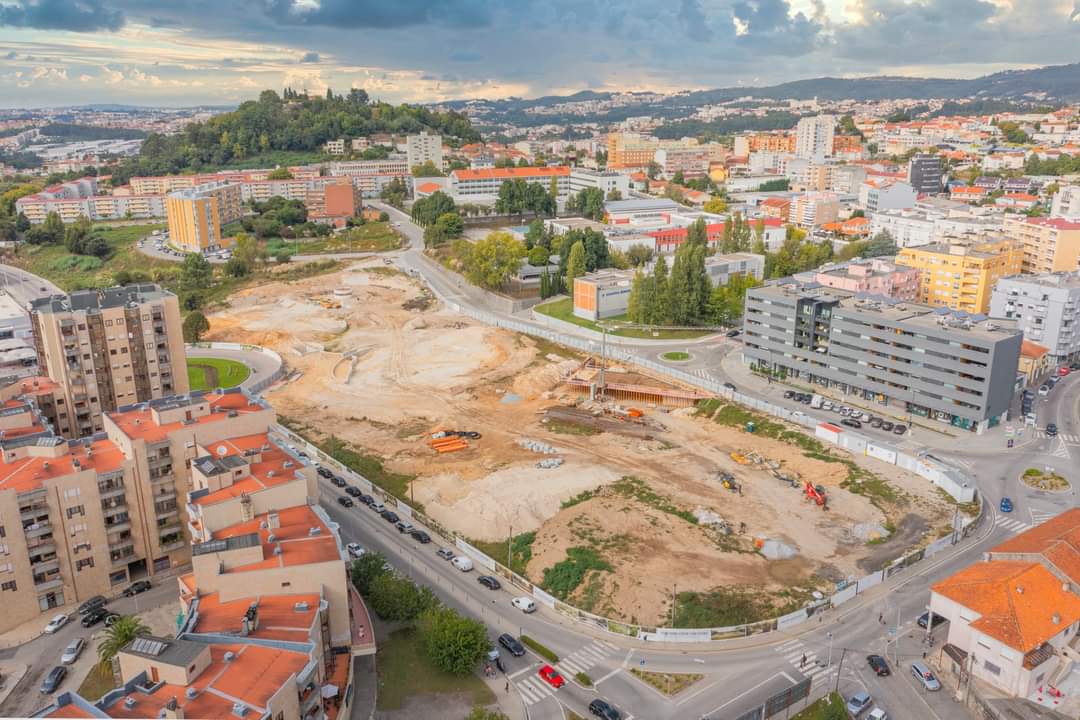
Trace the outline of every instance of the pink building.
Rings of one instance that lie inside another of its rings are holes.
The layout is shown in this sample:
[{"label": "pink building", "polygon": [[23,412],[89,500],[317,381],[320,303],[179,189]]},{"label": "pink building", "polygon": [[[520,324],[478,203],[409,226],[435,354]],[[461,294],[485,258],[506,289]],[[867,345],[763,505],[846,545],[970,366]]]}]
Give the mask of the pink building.
[{"label": "pink building", "polygon": [[814,278],[815,282],[827,287],[858,293],[867,293],[885,296],[904,301],[915,301],[918,294],[920,279],[920,273],[918,269],[900,266],[885,260],[875,258],[853,262],[817,272]]}]

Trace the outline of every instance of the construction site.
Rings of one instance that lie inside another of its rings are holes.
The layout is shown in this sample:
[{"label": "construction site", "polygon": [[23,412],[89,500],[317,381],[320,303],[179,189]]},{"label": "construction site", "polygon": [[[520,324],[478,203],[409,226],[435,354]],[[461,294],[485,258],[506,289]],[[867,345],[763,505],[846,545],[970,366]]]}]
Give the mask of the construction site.
[{"label": "construction site", "polygon": [[869,480],[863,487],[888,488],[888,492],[849,492],[851,474],[841,450],[827,460],[808,456],[804,447],[719,421],[700,409],[708,396],[630,367],[607,363],[525,336],[483,325],[444,308],[419,283],[377,262],[366,262],[331,275],[246,289],[230,298],[226,308],[210,315],[208,339],[264,345],[279,352],[289,365],[288,379],[265,393],[277,412],[315,442],[331,434],[358,451],[380,458],[385,471],[410,478],[405,496],[444,526],[476,541],[497,542],[514,535],[522,540],[528,578],[551,587],[585,547],[592,552],[573,583],[551,588],[574,604],[600,614],[646,623],[661,621],[670,610],[671,589],[703,592],[735,586],[770,592],[827,589],[942,533],[954,509],[923,479],[872,460],[851,457]]}]

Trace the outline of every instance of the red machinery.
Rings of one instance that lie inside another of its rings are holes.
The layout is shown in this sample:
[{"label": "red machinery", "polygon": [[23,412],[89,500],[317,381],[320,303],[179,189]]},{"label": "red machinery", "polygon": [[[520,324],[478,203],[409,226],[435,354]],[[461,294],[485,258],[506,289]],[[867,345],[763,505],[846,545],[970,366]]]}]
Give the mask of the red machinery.
[{"label": "red machinery", "polygon": [[815,486],[810,482],[806,480],[804,487],[806,499],[815,503],[823,509],[827,509],[827,501],[824,487],[820,485]]}]

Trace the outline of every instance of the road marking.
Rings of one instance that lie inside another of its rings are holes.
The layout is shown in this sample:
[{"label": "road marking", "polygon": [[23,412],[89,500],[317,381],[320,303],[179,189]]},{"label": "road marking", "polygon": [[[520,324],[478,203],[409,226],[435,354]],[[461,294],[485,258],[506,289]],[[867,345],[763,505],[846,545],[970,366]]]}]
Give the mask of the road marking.
[{"label": "road marking", "polygon": [[792,647],[797,647],[803,644],[801,640],[797,639],[792,639],[777,646],[777,651],[783,652],[787,650]]},{"label": "road marking", "polygon": [[605,681],[618,673],[622,672],[622,668],[616,668],[594,682],[594,686],[599,684]]},{"label": "road marking", "polygon": [[519,676],[532,670],[535,665],[530,665],[530,666],[522,669],[514,673],[509,675],[508,678],[512,680]]},{"label": "road marking", "polygon": [[719,706],[713,710],[705,714],[705,716],[710,716],[716,713],[754,691],[770,682],[778,676],[782,676],[794,685],[794,681],[786,673],[780,672],[771,676],[754,686],[748,689]]},{"label": "road marking", "polygon": [[629,649],[624,659],[622,665],[624,668],[628,666],[629,661],[635,650]]},{"label": "road marking", "polygon": [[1036,526],[1041,524],[1060,513],[1060,511],[1046,511],[1029,509],[1029,512],[1032,519],[1032,526]]}]

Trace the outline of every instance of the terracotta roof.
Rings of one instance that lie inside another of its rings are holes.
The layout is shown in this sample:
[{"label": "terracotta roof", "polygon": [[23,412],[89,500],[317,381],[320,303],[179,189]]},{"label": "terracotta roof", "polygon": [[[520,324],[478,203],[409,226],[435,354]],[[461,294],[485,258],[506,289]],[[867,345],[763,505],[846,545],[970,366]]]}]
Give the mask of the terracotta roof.
[{"label": "terracotta roof", "polygon": [[[233,455],[242,456],[246,450],[257,449],[270,445],[270,449],[261,452],[261,461],[250,465],[250,475],[234,482],[229,486],[202,496],[192,501],[197,505],[212,505],[238,497],[245,493],[252,493],[297,480],[296,472],[298,468],[296,460],[277,445],[271,442],[266,432],[212,442],[213,448],[226,447],[226,456]],[[285,462],[292,462],[294,466],[290,468],[285,467]]]},{"label": "terracotta roof", "polygon": [[760,204],[766,207],[772,207],[781,208],[790,206],[791,202],[790,198],[769,197]]},{"label": "terracotta roof", "polygon": [[537,177],[568,176],[570,172],[569,166],[551,166],[547,167],[536,167],[469,169],[454,170],[452,174],[460,181],[490,179],[507,179]]},{"label": "terracotta roof", "polygon": [[84,710],[74,703],[69,703],[58,707],[44,716],[51,718],[92,718],[97,717]]},{"label": "terracotta roof", "polygon": [[1036,358],[1044,357],[1050,350],[1046,347],[1027,340],[1023,340],[1021,348],[1021,356],[1025,357]]},{"label": "terracotta roof", "polygon": [[[185,425],[180,421],[159,425],[154,422],[151,409],[141,407],[133,410],[109,413],[108,417],[117,425],[118,429],[131,439],[142,439],[149,443],[165,439],[171,433]],[[234,410],[240,413],[248,413],[259,412],[265,409],[262,405],[251,401],[241,393],[226,393],[222,394],[208,394],[203,398],[210,403],[211,412],[206,416],[195,418],[196,424],[212,423],[227,419],[228,413],[223,411]]]},{"label": "terracotta roof", "polygon": [[1064,218],[1029,217],[1024,220],[1027,224],[1037,225],[1045,227],[1052,227],[1061,230],[1080,230],[1080,222],[1076,221],[1070,221]]},{"label": "terracotta roof", "polygon": [[933,591],[977,612],[980,616],[969,626],[1025,654],[1036,649],[1080,619],[1080,597],[1062,587],[1062,581],[1039,563],[1000,560],[977,563],[932,586]]},{"label": "terracotta roof", "polygon": [[991,549],[991,558],[996,553],[1023,554],[1043,557],[1059,571],[1074,582],[1080,584],[1080,508],[1072,508],[1041,524],[1015,536]]},{"label": "terracotta roof", "polygon": [[[335,537],[310,507],[305,505],[278,510],[280,527],[272,530],[260,527],[268,519],[265,514],[248,521],[235,524],[213,534],[213,540],[259,533],[264,560],[247,565],[232,568],[227,572],[234,573],[298,565],[336,561],[340,562],[341,556]],[[314,527],[321,528],[317,535],[310,535],[309,530]],[[274,555],[274,547],[281,547],[281,554]],[[267,537],[273,533],[274,543],[268,542]]]},{"label": "terracotta roof", "polygon": [[1038,200],[1038,197],[1027,193],[1005,193],[1000,199],[1010,199],[1034,202]]},{"label": "terracotta roof", "polygon": [[[320,595],[313,593],[249,597],[225,602],[221,602],[219,593],[215,592],[199,597],[197,623],[193,631],[199,633],[238,633],[241,629],[241,619],[252,604],[257,602],[258,616],[258,626],[247,637],[300,642],[308,642],[309,633],[319,609]],[[307,610],[296,610],[298,603],[307,603]]]},{"label": "terracotta roof", "polygon": [[[100,474],[122,469],[125,458],[119,447],[110,440],[98,440],[90,444],[91,453],[87,454],[87,448],[82,445],[69,446],[67,453],[58,457],[22,457],[10,462],[0,461],[0,490],[12,490],[23,492],[40,487],[46,480],[63,477],[78,472],[93,470]],[[76,469],[73,464],[76,459],[80,467]]]},{"label": "terracotta roof", "polygon": [[439,184],[434,182],[427,182],[418,186],[417,189],[418,192],[427,193],[432,193],[438,191],[443,187]]}]

